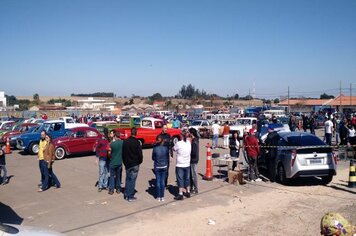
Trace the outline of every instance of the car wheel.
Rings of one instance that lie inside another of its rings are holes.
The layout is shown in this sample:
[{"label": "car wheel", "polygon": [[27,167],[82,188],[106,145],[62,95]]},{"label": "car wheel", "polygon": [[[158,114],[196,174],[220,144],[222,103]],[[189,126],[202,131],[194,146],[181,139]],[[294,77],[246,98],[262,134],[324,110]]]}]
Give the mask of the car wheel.
[{"label": "car wheel", "polygon": [[288,182],[286,176],[285,170],[282,164],[281,163],[278,167],[278,179],[279,183],[283,184],[287,184]]},{"label": "car wheel", "polygon": [[39,144],[37,143],[33,143],[31,144],[29,150],[31,155],[32,154],[33,155],[38,154],[39,150]]},{"label": "car wheel", "polygon": [[66,154],[66,153],[63,147],[58,147],[57,149],[56,147],[55,154],[56,159],[57,159],[59,160],[64,158]]},{"label": "car wheel", "polygon": [[325,185],[329,184],[332,180],[333,179],[333,175],[331,174],[327,175],[329,176],[324,176],[320,177],[322,178],[322,183]]}]

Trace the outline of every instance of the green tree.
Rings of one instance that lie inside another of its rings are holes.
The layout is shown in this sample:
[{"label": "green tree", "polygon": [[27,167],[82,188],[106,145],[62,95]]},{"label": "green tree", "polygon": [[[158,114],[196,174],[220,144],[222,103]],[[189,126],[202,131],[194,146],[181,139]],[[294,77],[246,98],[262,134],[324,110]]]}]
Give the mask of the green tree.
[{"label": "green tree", "polygon": [[238,100],[239,98],[239,94],[236,93],[234,96],[234,99]]},{"label": "green tree", "polygon": [[129,105],[135,104],[134,103],[134,99],[132,97],[129,101]]},{"label": "green tree", "polygon": [[160,93],[156,93],[149,97],[149,99],[153,101],[158,101],[163,100],[163,98],[161,94]]},{"label": "green tree", "polygon": [[274,99],[273,103],[274,102],[276,104],[280,103],[280,101],[278,98]]},{"label": "green tree", "polygon": [[320,99],[331,99],[336,98],[332,95],[329,95],[325,93],[324,93],[320,95]]}]

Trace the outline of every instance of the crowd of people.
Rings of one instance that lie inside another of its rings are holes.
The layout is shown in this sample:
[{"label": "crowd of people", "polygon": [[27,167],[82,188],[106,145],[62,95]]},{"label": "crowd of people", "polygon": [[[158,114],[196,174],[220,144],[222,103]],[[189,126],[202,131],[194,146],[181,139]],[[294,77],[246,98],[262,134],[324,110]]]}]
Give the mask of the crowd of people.
[{"label": "crowd of people", "polygon": [[[135,189],[136,181],[139,171],[139,167],[143,160],[142,147],[140,141],[136,139],[137,129],[132,127],[130,137],[124,140],[120,139],[119,134],[112,130],[109,134],[107,129],[104,129],[104,137],[97,143],[96,150],[96,161],[99,167],[98,192],[101,192],[106,189],[110,195],[114,194],[114,190],[117,194],[124,193],[124,199],[130,202],[137,200],[135,196]],[[176,152],[176,164],[175,173],[177,182],[178,192],[174,199],[179,200],[183,200],[184,196],[188,198],[193,194],[198,194],[197,167],[199,159],[199,139],[196,129],[182,129],[182,139],[174,144],[170,136],[167,132],[167,125],[164,125],[161,133],[156,138],[156,143],[152,151],[153,170],[156,178],[155,185],[155,197],[157,201],[163,202],[166,188],[168,188],[168,180],[170,163],[173,157],[173,152]],[[126,173],[125,185],[122,189],[122,171],[124,165]]]}]

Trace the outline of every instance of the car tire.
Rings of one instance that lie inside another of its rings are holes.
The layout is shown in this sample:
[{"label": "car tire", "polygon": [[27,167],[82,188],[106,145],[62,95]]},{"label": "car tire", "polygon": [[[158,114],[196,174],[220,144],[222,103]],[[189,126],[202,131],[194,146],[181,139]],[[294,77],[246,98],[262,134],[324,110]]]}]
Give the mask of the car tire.
[{"label": "car tire", "polygon": [[323,185],[327,185],[328,184],[332,181],[333,177],[333,176],[334,175],[330,174],[327,176],[323,176],[321,177]]},{"label": "car tire", "polygon": [[60,160],[64,158],[66,155],[66,153],[63,147],[57,147],[55,150],[55,155],[56,159]]},{"label": "car tire", "polygon": [[33,155],[38,154],[39,150],[39,144],[37,143],[32,143],[29,148],[30,155],[31,154]]},{"label": "car tire", "polygon": [[288,181],[286,177],[286,173],[284,168],[282,164],[281,163],[278,167],[278,182],[284,185],[288,183]]}]

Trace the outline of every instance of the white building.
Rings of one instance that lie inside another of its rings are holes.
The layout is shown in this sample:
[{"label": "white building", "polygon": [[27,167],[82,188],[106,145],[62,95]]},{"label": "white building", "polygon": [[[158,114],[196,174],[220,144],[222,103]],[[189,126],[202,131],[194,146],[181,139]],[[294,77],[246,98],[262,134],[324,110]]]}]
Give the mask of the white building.
[{"label": "white building", "polygon": [[7,105],[6,96],[5,98],[5,93],[4,91],[0,91],[0,110],[5,110]]},{"label": "white building", "polygon": [[98,111],[103,110],[107,110],[112,111],[115,109],[116,103],[112,102],[106,102],[106,100],[96,99],[95,99],[92,97],[88,97],[88,99],[80,100],[78,100],[78,102],[80,109]]}]

